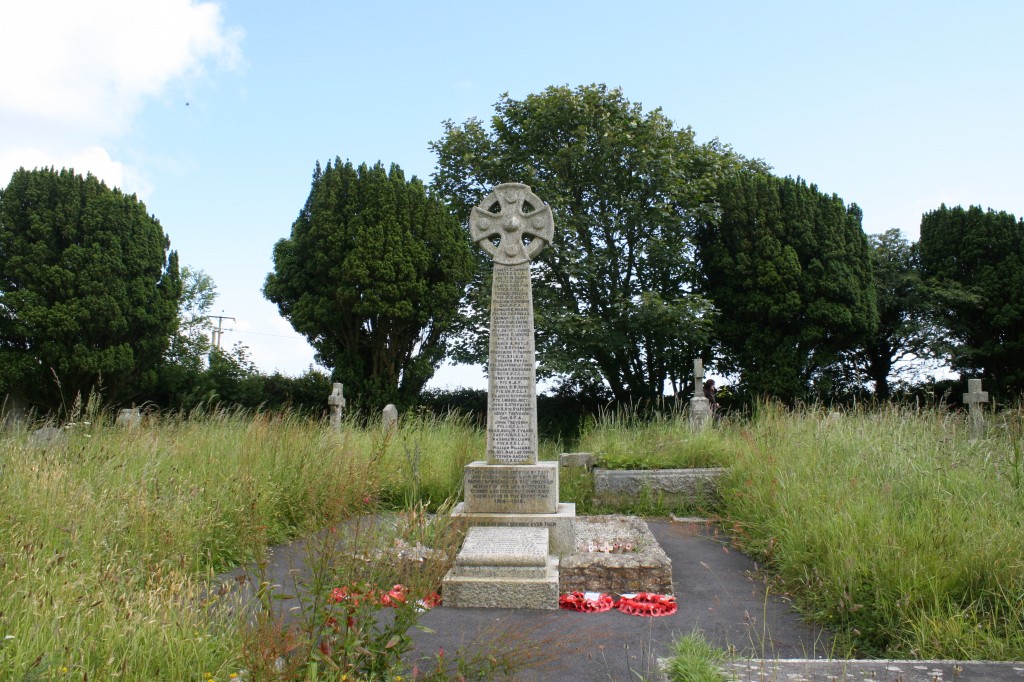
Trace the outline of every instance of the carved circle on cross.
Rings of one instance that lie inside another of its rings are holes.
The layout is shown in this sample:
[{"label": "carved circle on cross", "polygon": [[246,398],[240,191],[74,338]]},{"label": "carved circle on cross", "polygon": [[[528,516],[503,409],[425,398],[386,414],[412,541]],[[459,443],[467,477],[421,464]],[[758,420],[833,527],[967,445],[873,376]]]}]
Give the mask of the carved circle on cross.
[{"label": "carved circle on cross", "polygon": [[472,209],[469,221],[472,240],[501,265],[517,265],[528,262],[537,256],[544,247],[552,241],[554,233],[554,224],[551,209],[534,194],[529,186],[519,183],[505,183],[495,187],[480,204]]}]

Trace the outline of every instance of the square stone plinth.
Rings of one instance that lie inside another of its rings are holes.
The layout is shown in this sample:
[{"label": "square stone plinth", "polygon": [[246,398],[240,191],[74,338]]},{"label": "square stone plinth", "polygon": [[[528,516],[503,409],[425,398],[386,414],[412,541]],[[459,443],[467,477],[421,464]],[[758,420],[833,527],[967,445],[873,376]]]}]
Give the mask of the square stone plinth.
[{"label": "square stone plinth", "polygon": [[470,527],[518,527],[547,529],[549,534],[549,553],[564,556],[573,552],[575,546],[574,523],[576,516],[575,503],[558,503],[555,514],[480,513],[467,513],[464,503],[458,503],[452,511],[451,516],[464,519]]},{"label": "square stone plinth", "polygon": [[445,606],[458,608],[475,607],[495,608],[558,609],[558,559],[547,554],[548,532],[545,528],[475,527],[469,529],[462,548],[456,558],[456,563],[443,580],[442,589]]},{"label": "square stone plinth", "polygon": [[558,462],[545,461],[530,465],[497,465],[479,461],[468,464],[464,469],[464,511],[471,513],[506,513],[547,514],[556,513],[558,506]]}]

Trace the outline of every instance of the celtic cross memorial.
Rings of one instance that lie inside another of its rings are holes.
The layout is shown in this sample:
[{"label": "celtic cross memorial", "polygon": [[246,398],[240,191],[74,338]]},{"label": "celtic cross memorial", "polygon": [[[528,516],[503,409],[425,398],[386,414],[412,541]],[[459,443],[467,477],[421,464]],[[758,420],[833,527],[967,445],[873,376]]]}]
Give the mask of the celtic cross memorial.
[{"label": "celtic cross memorial", "polygon": [[537,417],[533,304],[530,263],[553,238],[554,224],[551,210],[525,184],[508,183],[497,186],[470,214],[471,239],[493,258],[493,269],[489,353],[488,423],[486,456],[488,464],[535,464],[537,460]]}]

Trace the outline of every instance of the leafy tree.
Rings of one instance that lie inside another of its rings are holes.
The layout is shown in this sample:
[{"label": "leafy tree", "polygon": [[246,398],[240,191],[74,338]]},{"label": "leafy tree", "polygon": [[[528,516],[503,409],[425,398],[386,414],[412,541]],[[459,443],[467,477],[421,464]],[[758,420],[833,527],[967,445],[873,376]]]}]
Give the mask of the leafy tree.
[{"label": "leafy tree", "polygon": [[83,178],[69,169],[19,170],[0,194],[0,380],[5,391],[23,396],[30,404],[48,410],[70,405],[75,396],[100,389],[107,400],[115,403],[135,396],[155,385],[157,367],[175,330],[181,286],[177,258],[158,222],[135,197],[110,188],[90,174]]},{"label": "leafy tree", "polygon": [[[443,138],[430,145],[439,157],[433,184],[466,221],[470,211],[496,183],[522,181],[551,206],[556,224],[554,242],[540,254],[533,268],[536,331],[541,376],[556,376],[564,383],[594,394],[605,383],[619,401],[661,397],[667,379],[680,390],[692,359],[707,342],[712,310],[709,301],[691,290],[695,275],[691,229],[710,208],[715,181],[725,170],[749,163],[716,140],[699,146],[691,129],[677,129],[658,109],[645,113],[639,103],[629,103],[620,90],[593,85],[575,88],[553,87],[519,101],[502,94],[489,128],[475,118],[459,126],[447,121]],[[481,258],[468,303],[470,313],[457,360],[483,363],[488,353],[490,259]]]},{"label": "leafy tree", "polygon": [[202,270],[186,266],[181,268],[182,293],[178,310],[178,326],[158,370],[159,376],[157,389],[152,398],[157,404],[168,407],[188,408],[203,400],[198,395],[208,393],[209,389],[203,386],[211,347],[212,322],[208,316],[217,296],[216,286],[211,277]]},{"label": "leafy tree", "polygon": [[364,406],[379,407],[388,402],[404,405],[412,403],[445,355],[449,334],[473,267],[467,236],[442,202],[427,195],[423,184],[414,176],[409,182],[396,164],[387,172],[381,164],[356,168],[338,159],[322,170],[317,163],[308,200],[293,225],[290,238],[281,240],[274,246],[274,270],[266,279],[264,294],[315,348],[318,362],[333,369],[333,380],[345,383],[347,397]]},{"label": "leafy tree", "polygon": [[890,378],[904,376],[918,368],[922,363],[935,358],[939,352],[940,332],[935,323],[928,290],[921,278],[917,245],[903,238],[898,229],[890,229],[882,234],[869,236],[870,251],[878,314],[878,326],[861,353],[861,363],[869,380],[874,383],[875,396],[883,401],[891,396]]},{"label": "leafy tree", "polygon": [[861,210],[853,203],[847,208],[839,197],[826,195],[799,179],[780,178],[764,173],[743,172],[732,175],[719,185],[720,213],[701,222],[698,239],[699,257],[703,267],[703,290],[722,312],[714,330],[721,354],[719,368],[740,374],[740,386],[750,395],[771,395],[788,402],[810,397],[812,388],[822,397],[833,396],[857,381],[850,371],[850,354],[864,343],[876,325],[876,312],[867,239],[861,227]]},{"label": "leafy tree", "polygon": [[980,206],[948,208],[943,204],[940,208],[924,215],[922,219],[919,244],[923,274],[937,293],[941,317],[951,343],[951,364],[953,369],[970,374],[985,375],[995,390],[1006,393],[1024,391],[1024,301],[1021,296],[1024,286],[1024,222],[1005,212],[985,211]]},{"label": "leafy tree", "polygon": [[194,396],[199,399],[198,403],[205,403],[224,406],[235,406],[253,409],[261,407],[264,401],[264,388],[265,378],[251,360],[246,345],[236,342],[229,351],[215,347],[211,348],[209,355],[209,366],[202,376],[201,386],[205,391]]}]

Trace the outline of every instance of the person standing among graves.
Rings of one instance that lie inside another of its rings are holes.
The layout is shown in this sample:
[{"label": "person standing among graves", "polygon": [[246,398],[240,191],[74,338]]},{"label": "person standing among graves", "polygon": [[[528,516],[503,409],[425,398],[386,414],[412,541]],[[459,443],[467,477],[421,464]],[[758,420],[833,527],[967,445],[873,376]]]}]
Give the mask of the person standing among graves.
[{"label": "person standing among graves", "polygon": [[704,396],[707,400],[710,408],[713,414],[716,413],[718,405],[716,397],[717,393],[714,380],[709,379],[704,382],[703,387]]}]

